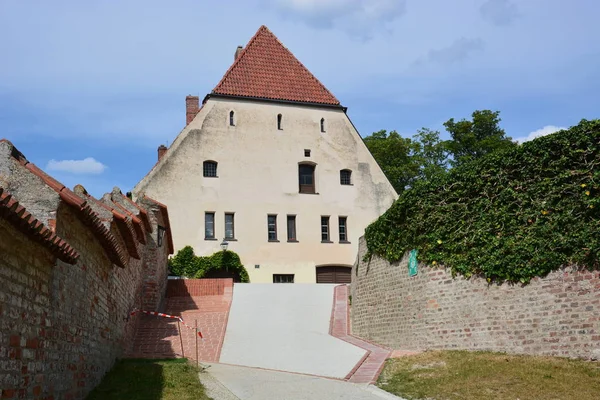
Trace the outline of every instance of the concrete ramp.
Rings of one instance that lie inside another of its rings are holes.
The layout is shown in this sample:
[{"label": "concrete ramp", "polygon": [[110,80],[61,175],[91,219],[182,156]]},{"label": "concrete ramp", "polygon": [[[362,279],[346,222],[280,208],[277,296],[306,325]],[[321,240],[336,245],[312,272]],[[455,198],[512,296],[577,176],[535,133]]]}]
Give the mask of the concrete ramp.
[{"label": "concrete ramp", "polygon": [[344,379],[366,354],[365,350],[329,335],[335,285],[299,284],[236,284],[224,341],[219,361],[222,363],[263,368]]}]

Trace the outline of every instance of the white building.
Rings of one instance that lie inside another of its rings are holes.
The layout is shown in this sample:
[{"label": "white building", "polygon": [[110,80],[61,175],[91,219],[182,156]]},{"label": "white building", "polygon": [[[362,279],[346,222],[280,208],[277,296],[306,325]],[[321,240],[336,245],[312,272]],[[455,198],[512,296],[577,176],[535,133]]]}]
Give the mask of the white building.
[{"label": "white building", "polygon": [[251,282],[350,282],[350,266],[356,261],[358,240],[367,226],[391,206],[397,195],[366,147],[340,103],[294,56],[266,27],[262,26],[245,47],[236,49],[235,61],[212,92],[205,97],[200,108],[198,97],[186,97],[186,125],[169,148],[160,147],[158,164],[134,187],[134,197],[144,193],[168,206],[175,251],[192,244],[197,255],[208,255],[220,250],[219,245],[224,238],[229,242],[229,249],[238,253],[249,274]]}]

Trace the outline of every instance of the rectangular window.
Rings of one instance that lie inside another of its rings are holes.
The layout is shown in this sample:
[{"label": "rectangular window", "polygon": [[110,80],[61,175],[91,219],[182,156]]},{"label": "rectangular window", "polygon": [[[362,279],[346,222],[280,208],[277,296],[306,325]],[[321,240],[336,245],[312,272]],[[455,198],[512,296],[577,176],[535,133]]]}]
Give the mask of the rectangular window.
[{"label": "rectangular window", "polygon": [[164,233],[165,235],[166,230],[164,227],[160,226],[158,226],[157,233],[157,243],[158,247],[161,247],[163,243]]},{"label": "rectangular window", "polygon": [[297,241],[296,232],[296,216],[294,215],[288,215],[287,218],[287,235],[288,241],[293,242]]},{"label": "rectangular window", "polygon": [[235,238],[234,233],[234,213],[225,213],[225,239],[233,239]]},{"label": "rectangular window", "polygon": [[299,193],[308,193],[315,194],[315,165],[301,164],[299,167]]},{"label": "rectangular window", "polygon": [[339,241],[342,242],[346,242],[348,241],[347,236],[347,217],[344,217],[340,216],[339,219]]},{"label": "rectangular window", "polygon": [[277,215],[268,215],[268,240],[271,241],[277,241]]},{"label": "rectangular window", "polygon": [[329,216],[322,216],[321,219],[321,230],[322,242],[329,242]]},{"label": "rectangular window", "polygon": [[215,239],[214,222],[215,213],[213,212],[205,212],[205,239]]},{"label": "rectangular window", "polygon": [[217,177],[217,163],[213,161],[205,161],[203,164],[203,176],[206,177]]},{"label": "rectangular window", "polygon": [[294,274],[273,274],[273,283],[294,283]]}]

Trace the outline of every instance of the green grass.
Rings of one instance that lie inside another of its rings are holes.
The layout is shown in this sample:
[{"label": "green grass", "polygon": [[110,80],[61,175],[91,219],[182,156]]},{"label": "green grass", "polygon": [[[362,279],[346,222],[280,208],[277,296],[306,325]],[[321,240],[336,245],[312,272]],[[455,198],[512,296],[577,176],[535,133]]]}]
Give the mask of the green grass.
[{"label": "green grass", "polygon": [[86,399],[91,400],[125,400],[211,400],[205,395],[204,388],[198,380],[198,369],[185,359],[154,360],[136,359],[125,359],[117,362],[111,371],[105,376],[103,380],[90,394]]},{"label": "green grass", "polygon": [[552,357],[524,356],[508,355],[501,353],[457,351],[433,351],[416,355],[387,360],[386,364],[378,382],[380,388],[407,399],[450,400],[456,399],[467,400],[492,399],[496,400],[559,399],[594,400],[600,399],[600,363]]}]

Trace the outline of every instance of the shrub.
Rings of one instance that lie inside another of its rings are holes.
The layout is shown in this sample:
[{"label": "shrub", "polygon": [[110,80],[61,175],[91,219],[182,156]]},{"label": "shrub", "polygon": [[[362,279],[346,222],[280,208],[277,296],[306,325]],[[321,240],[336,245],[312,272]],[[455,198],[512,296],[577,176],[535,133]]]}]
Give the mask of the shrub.
[{"label": "shrub", "polygon": [[454,273],[469,277],[476,274],[484,276],[490,281],[519,281],[524,283],[537,276],[543,276],[565,264],[582,264],[591,269],[598,267],[600,250],[600,120],[584,121],[570,129],[540,138],[508,150],[500,151],[453,169],[448,173],[417,184],[410,190],[405,191],[388,211],[366,229],[367,258],[374,254],[381,256],[392,262],[397,261],[409,250],[418,248],[420,261],[433,265],[442,263]]},{"label": "shrub", "polygon": [[176,255],[169,259],[169,266],[173,274],[190,278],[204,278],[209,272],[222,271],[224,270],[233,272],[239,278],[240,282],[249,282],[249,276],[238,255],[232,251],[223,251],[217,252],[210,256],[195,256],[192,246],[186,246],[178,251]]}]

